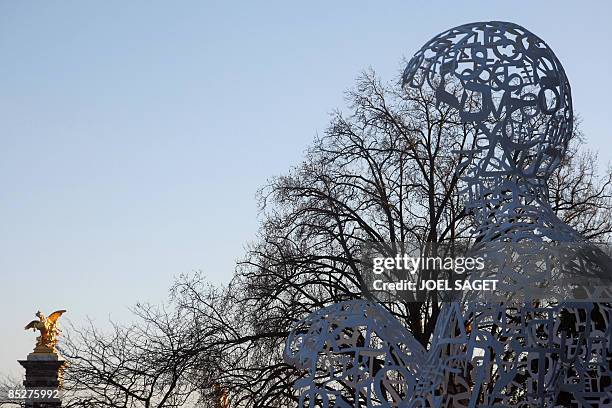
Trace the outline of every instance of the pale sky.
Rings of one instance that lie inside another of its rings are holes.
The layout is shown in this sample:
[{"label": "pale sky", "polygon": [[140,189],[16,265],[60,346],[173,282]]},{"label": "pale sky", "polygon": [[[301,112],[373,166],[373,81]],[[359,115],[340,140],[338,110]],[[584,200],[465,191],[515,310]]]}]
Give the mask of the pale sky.
[{"label": "pale sky", "polygon": [[343,94],[362,70],[371,66],[389,81],[402,69],[401,58],[411,56],[425,41],[448,28],[473,21],[502,20],[516,22],[542,37],[558,55],[572,84],[575,110],[581,115],[588,143],[600,152],[603,165],[611,160],[609,121],[612,90],[610,78],[610,2],[532,1],[408,2],[311,1],[307,2],[108,1],[36,2],[0,0],[0,308],[4,311],[0,344],[0,373],[22,374],[15,360],[26,357],[33,346],[35,334],[22,329],[39,308],[46,313],[62,307],[68,309],[67,317],[78,323],[87,315],[98,321],[129,319],[128,307],[138,301],[162,301],[174,276],[201,269],[215,282],[228,282],[246,244],[255,237],[258,221],[255,193],[271,176],[281,174],[300,161],[316,133],[324,130],[330,110],[343,106]]}]

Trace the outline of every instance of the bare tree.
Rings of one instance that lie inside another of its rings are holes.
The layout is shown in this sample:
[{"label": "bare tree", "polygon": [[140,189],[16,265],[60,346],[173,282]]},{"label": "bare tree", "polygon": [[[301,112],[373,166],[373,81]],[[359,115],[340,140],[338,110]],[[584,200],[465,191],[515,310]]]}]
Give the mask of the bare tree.
[{"label": "bare tree", "polygon": [[562,220],[573,227],[585,237],[590,240],[608,243],[612,232],[612,220],[610,216],[612,212],[612,170],[609,165],[602,175],[598,168],[598,156],[596,152],[585,148],[584,138],[578,127],[575,128],[575,136],[561,165],[551,177],[549,184],[551,203],[552,208]]},{"label": "bare tree", "polygon": [[22,401],[10,397],[11,391],[20,390],[24,388],[22,379],[18,379],[14,377],[8,376],[2,376],[0,379],[0,407],[13,408],[22,407],[26,404]]},{"label": "bare tree", "polygon": [[[137,308],[138,324],[126,327],[115,326],[113,333],[104,335],[92,327],[75,331],[66,348],[72,364],[68,381],[76,392],[89,396],[92,406],[174,407],[183,404],[197,393],[196,404],[211,404],[227,393],[233,407],[284,407],[297,405],[293,385],[298,373],[284,363],[281,356],[287,334],[297,320],[318,309],[342,300],[371,296],[364,280],[363,249],[369,245],[379,245],[382,252],[394,253],[393,242],[448,243],[471,239],[472,217],[464,210],[461,177],[462,150],[471,148],[473,129],[460,121],[455,110],[435,103],[435,96],[422,90],[404,89],[397,83],[383,84],[373,72],[366,72],[347,95],[348,113],[335,112],[324,135],[314,141],[303,162],[285,175],[273,178],[259,193],[262,221],[259,236],[237,268],[235,276],[228,288],[212,288],[200,275],[180,277],[171,290],[171,313],[149,307]],[[611,217],[612,172],[609,168],[601,177],[593,154],[585,150],[581,139],[577,137],[550,185],[553,208],[562,219],[586,237],[606,241],[612,231]],[[384,305],[427,347],[439,312],[439,302],[434,293],[421,302],[395,302]]]},{"label": "bare tree", "polygon": [[[314,311],[335,302],[369,295],[363,279],[364,266],[361,259],[363,246],[384,242],[448,243],[471,239],[472,218],[464,211],[460,164],[464,159],[459,151],[471,148],[473,129],[460,121],[455,111],[443,105],[436,105],[434,96],[422,90],[404,90],[398,83],[382,84],[373,72],[368,72],[358,79],[355,89],[347,93],[349,113],[334,112],[328,130],[310,148],[303,163],[283,176],[273,178],[260,194],[263,221],[258,242],[252,246],[245,260],[240,263],[234,283],[244,289],[242,302],[250,304],[248,320],[242,315],[241,322],[247,321],[254,334],[283,333],[297,320]],[[586,237],[607,240],[611,231],[610,218],[611,170],[600,176],[593,155],[585,150],[581,138],[575,138],[568,155],[558,170],[550,187],[553,208],[562,219]],[[422,302],[385,304],[425,347],[430,340],[439,310],[438,299],[433,295]],[[250,369],[262,371],[281,363],[280,355],[284,340],[281,336],[250,346],[253,351]],[[285,385],[293,383],[292,372],[289,368],[280,376],[262,376],[255,387],[262,393],[259,400],[249,406],[280,406],[263,396],[285,392],[288,401],[293,393]],[[272,362],[256,357],[262,347],[277,358]],[[246,386],[235,390],[240,396]]]},{"label": "bare tree", "polygon": [[68,336],[62,344],[61,351],[70,363],[64,380],[70,402],[64,406],[96,407],[181,407],[192,398],[196,389],[187,379],[186,373],[197,368],[198,344],[203,334],[194,329],[192,321],[182,316],[180,311],[169,311],[149,305],[140,304],[134,310],[136,321],[128,326],[123,326],[113,323],[110,333],[101,332],[93,323],[84,328],[70,327]]},{"label": "bare tree", "polygon": [[218,387],[228,393],[233,406],[291,406],[295,399],[290,392],[292,385],[286,375],[287,366],[283,363],[278,345],[288,334],[288,328],[259,325],[257,317],[256,302],[246,294],[246,289],[239,280],[234,280],[227,288],[220,290],[207,284],[201,274],[193,276],[182,276],[172,288],[172,299],[175,306],[191,314],[192,319],[200,325],[213,328],[203,341],[200,354],[202,368],[191,381],[200,386],[203,393],[203,400],[210,402],[219,401]]}]

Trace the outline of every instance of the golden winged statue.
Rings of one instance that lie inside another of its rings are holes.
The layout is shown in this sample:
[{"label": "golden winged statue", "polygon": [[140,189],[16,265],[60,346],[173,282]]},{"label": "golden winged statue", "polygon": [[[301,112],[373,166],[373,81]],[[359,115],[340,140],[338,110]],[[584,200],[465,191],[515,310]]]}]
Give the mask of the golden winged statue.
[{"label": "golden winged statue", "polygon": [[38,320],[34,320],[24,327],[26,330],[31,329],[34,331],[40,331],[40,336],[38,337],[34,353],[50,353],[57,354],[55,346],[56,347],[58,341],[58,337],[61,332],[58,326],[58,320],[61,315],[67,311],[65,310],[59,310],[52,313],[47,318],[40,310],[36,314]]}]

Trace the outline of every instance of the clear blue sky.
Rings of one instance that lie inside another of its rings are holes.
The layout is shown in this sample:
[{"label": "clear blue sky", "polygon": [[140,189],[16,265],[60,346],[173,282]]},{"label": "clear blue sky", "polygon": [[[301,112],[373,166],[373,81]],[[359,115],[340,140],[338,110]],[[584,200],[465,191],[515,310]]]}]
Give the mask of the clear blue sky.
[{"label": "clear blue sky", "polygon": [[0,372],[22,373],[15,360],[29,353],[36,335],[21,330],[39,308],[47,313],[62,306],[77,323],[88,315],[99,321],[128,318],[127,307],[139,300],[162,301],[174,275],[201,269],[215,282],[228,282],[246,244],[254,238],[258,223],[255,191],[270,178],[297,164],[316,133],[324,129],[330,110],[343,105],[343,93],[363,69],[372,66],[386,79],[393,79],[401,68],[401,58],[412,54],[433,35],[453,26],[477,20],[509,20],[525,26],[548,42],[563,63],[572,84],[576,111],[581,114],[589,143],[600,152],[604,163],[610,160],[610,68],[610,2],[542,1],[391,2],[321,1],[297,2],[113,1],[34,2],[2,0],[0,6],[0,307],[5,312],[0,345]]}]

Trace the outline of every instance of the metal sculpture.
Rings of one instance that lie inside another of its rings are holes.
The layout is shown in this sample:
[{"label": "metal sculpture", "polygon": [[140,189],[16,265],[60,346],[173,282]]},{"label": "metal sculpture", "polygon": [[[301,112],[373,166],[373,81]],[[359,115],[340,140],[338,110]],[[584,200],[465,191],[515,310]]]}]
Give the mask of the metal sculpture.
[{"label": "metal sculpture", "polygon": [[415,373],[425,364],[425,351],[418,341],[382,306],[365,300],[355,300],[332,305],[314,313],[302,321],[293,329],[287,341],[284,355],[287,362],[304,372],[305,376],[294,385],[300,392],[300,407],[346,407],[362,405],[390,407],[406,404],[416,385]]},{"label": "metal sculpture", "polygon": [[[302,391],[301,407],[353,406],[426,407],[555,407],[559,406],[612,407],[612,332],[609,324],[612,314],[609,302],[567,301],[570,290],[516,302],[475,301],[447,303],[440,314],[429,350],[425,353],[403,327],[377,305],[363,301],[349,301],[328,307],[300,322],[287,341],[286,361],[305,371],[305,377],[295,385]],[[573,118],[570,85],[561,63],[545,42],[521,26],[505,22],[487,22],[462,25],[444,32],[430,40],[412,58],[403,75],[404,86],[432,90],[437,102],[457,109],[463,122],[473,127],[472,147],[459,153],[465,158],[457,168],[465,185],[467,208],[475,217],[473,251],[495,261],[489,265],[510,294],[560,278],[609,279],[612,261],[556,216],[549,205],[547,181],[563,157],[572,134]],[[382,340],[381,356],[400,355],[392,346],[402,339],[402,358],[383,358],[379,361],[401,373],[395,377],[403,381],[395,398],[387,399],[388,393],[370,392],[377,372],[361,368],[369,362],[355,357],[372,351],[363,340],[373,332]],[[348,401],[338,391],[348,387],[354,394]],[[531,254],[540,254],[546,262],[539,262]],[[378,312],[382,320],[370,318]],[[364,330],[365,337],[354,334]]]},{"label": "metal sculpture", "polygon": [[422,88],[428,87],[435,92],[437,103],[443,103],[457,109],[462,120],[476,127],[473,148],[462,152],[466,157],[459,170],[467,168],[462,177],[467,184],[468,206],[476,217],[477,235],[483,242],[507,237],[514,241],[527,237],[547,237],[556,241],[571,241],[580,239],[574,231],[559,220],[549,210],[546,180],[552,173],[565,152],[572,134],[573,118],[570,85],[562,66],[551,49],[538,37],[518,25],[504,22],[488,22],[463,25],[444,32],[428,42],[411,60],[403,75],[404,86]]}]

